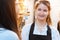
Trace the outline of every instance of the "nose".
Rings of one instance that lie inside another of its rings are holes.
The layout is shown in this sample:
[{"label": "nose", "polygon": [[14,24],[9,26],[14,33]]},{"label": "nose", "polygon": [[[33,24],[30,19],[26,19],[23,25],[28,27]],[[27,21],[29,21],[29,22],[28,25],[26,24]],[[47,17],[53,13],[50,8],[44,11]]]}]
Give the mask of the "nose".
[{"label": "nose", "polygon": [[45,13],[44,12],[42,9],[40,12],[41,15]]}]

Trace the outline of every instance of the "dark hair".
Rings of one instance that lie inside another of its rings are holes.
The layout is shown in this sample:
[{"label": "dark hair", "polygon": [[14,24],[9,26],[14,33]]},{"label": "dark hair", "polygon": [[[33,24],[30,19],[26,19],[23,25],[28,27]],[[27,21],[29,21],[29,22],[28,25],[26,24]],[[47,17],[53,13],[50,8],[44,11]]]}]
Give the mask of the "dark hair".
[{"label": "dark hair", "polygon": [[47,6],[48,8],[49,15],[47,17],[46,21],[48,24],[48,25],[52,24],[50,16],[50,10],[51,10],[50,6],[50,2],[46,0],[39,0],[35,1],[34,7],[35,11],[37,8],[41,3]]},{"label": "dark hair", "polygon": [[20,37],[19,32],[17,25],[17,22],[15,9],[15,0],[0,0],[0,24],[4,26],[2,27],[15,32],[16,32]]},{"label": "dark hair", "polygon": [[57,28],[60,34],[60,21],[58,21],[57,26]]}]

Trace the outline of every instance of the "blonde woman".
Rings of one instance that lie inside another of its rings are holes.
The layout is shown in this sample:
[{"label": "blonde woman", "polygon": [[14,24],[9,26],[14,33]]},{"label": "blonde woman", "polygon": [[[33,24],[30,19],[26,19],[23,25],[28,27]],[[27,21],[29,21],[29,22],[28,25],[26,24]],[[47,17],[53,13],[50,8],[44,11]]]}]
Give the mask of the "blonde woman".
[{"label": "blonde woman", "polygon": [[34,14],[35,12],[35,18],[33,23],[28,25],[25,25],[22,30],[22,40],[60,40],[59,38],[59,34],[58,31],[50,27],[51,23],[50,12],[51,8],[50,7],[50,2],[45,0],[43,1],[44,0],[35,2],[34,9],[35,7],[34,12],[35,10]]}]

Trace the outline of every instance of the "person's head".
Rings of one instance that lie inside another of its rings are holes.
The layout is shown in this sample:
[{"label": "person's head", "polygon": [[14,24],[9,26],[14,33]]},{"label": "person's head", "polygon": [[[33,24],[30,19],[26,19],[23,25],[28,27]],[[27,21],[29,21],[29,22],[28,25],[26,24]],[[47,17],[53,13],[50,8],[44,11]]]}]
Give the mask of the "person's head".
[{"label": "person's head", "polygon": [[17,22],[15,9],[15,0],[0,0],[0,24],[4,26],[2,27],[15,32],[18,34],[18,31]]},{"label": "person's head", "polygon": [[41,1],[36,1],[34,5],[35,18],[35,20],[37,20],[41,21],[46,20],[46,21],[48,24],[49,26],[51,24],[50,11],[51,10],[50,6],[50,2],[45,0],[39,0]]},{"label": "person's head", "polygon": [[57,26],[57,28],[60,34],[60,21],[58,21]]}]

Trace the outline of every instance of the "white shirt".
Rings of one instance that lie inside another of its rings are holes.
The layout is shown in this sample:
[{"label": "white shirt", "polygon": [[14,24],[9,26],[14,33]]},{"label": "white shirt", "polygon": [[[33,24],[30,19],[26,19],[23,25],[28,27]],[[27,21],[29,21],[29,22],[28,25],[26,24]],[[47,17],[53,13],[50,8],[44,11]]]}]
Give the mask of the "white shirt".
[{"label": "white shirt", "polygon": [[[29,34],[31,26],[31,24],[27,24],[29,25],[25,25],[22,30],[21,37],[22,35],[22,40],[29,40]],[[55,29],[51,27],[50,26],[51,30],[52,40],[60,40],[60,36],[58,31]],[[33,34],[42,35],[47,35],[47,24],[45,27],[42,31],[43,32],[38,31],[38,28],[36,24],[35,25],[35,26]]]}]

